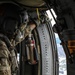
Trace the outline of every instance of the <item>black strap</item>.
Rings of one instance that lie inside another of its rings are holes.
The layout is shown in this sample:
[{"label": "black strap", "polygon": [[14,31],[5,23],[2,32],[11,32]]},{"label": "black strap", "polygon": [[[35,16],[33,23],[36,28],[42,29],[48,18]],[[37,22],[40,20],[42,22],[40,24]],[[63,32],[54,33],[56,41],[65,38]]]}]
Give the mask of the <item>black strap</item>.
[{"label": "black strap", "polygon": [[0,39],[5,42],[9,50],[10,52],[10,50],[14,50],[14,48],[11,44],[10,41],[7,36],[6,36],[2,34],[0,34]]}]

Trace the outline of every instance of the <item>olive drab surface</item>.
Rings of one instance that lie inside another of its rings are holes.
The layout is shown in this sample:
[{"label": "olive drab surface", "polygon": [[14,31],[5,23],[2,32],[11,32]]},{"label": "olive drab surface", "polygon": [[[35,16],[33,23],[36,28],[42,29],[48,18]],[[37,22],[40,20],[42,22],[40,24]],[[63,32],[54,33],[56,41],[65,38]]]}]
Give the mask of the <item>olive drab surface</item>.
[{"label": "olive drab surface", "polygon": [[15,75],[17,67],[18,67],[18,65],[16,61],[16,56],[14,50],[9,51],[9,50],[5,42],[1,40],[0,41],[0,75]]}]

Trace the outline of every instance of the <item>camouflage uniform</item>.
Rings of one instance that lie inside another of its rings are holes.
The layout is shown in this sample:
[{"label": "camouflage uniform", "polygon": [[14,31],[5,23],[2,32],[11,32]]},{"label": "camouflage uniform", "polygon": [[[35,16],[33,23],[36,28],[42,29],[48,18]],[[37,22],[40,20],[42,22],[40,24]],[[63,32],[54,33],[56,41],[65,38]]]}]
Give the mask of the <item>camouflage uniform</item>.
[{"label": "camouflage uniform", "polygon": [[17,61],[16,57],[15,52],[14,50],[9,51],[7,47],[7,46],[4,41],[0,40],[0,75],[16,75],[16,71],[18,67]]},{"label": "camouflage uniform", "polygon": [[1,39],[0,42],[0,75],[11,75],[11,66],[9,58],[10,57],[10,53],[5,43],[5,41],[4,43]]}]

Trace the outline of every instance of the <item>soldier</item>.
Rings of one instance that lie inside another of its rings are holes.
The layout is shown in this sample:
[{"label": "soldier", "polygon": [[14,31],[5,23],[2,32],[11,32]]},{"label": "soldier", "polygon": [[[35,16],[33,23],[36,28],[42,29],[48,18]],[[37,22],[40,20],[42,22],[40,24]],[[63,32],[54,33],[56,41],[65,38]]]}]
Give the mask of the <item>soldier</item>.
[{"label": "soldier", "polygon": [[[5,10],[7,10],[6,15],[10,15],[9,16],[8,18],[4,20],[3,27],[4,27],[0,33],[0,75],[16,75],[16,73],[18,66],[16,55],[14,49],[17,44],[24,40],[27,35],[31,34],[32,30],[37,26],[33,23],[29,23],[31,24],[27,25],[28,23],[28,17],[27,12],[24,12],[23,19],[24,17],[24,20],[22,24],[21,24],[19,28],[18,26],[16,30],[15,33],[13,29],[16,27],[16,22],[14,20],[16,19],[14,19],[17,14],[14,13],[15,17],[14,15],[13,19],[11,18],[12,16],[11,15],[13,14],[9,14],[13,12],[13,11],[14,10],[10,11],[12,8],[11,9],[9,8],[8,7],[10,6],[6,5],[9,6],[7,7],[8,9]],[[14,28],[8,27],[13,24]],[[8,30],[10,30],[8,29],[12,30],[12,31],[11,35]],[[4,17],[5,19],[5,14]],[[12,36],[14,37],[11,37]]]},{"label": "soldier", "polygon": [[[11,36],[13,35],[16,24],[17,21],[15,20],[17,16],[18,17],[17,13],[18,14],[16,10],[12,8],[14,8],[15,7],[16,8],[14,5],[9,6],[11,5],[9,4],[0,4],[0,75],[15,75],[16,71],[16,70],[18,67],[16,56],[14,49],[14,47],[12,43],[11,42],[10,38],[13,38]],[[10,30],[12,31],[9,31]]]},{"label": "soldier", "polygon": [[[1,37],[1,33],[0,36],[1,38],[5,40],[2,40],[0,38],[0,75],[15,75],[16,73],[16,71],[18,67],[18,65],[15,53],[14,49],[14,45],[13,44],[12,45],[9,39],[9,41],[5,41],[6,38],[2,37]],[[16,45],[22,41],[23,41],[24,38],[31,33],[31,31],[35,28],[35,24],[32,24],[28,26],[25,30],[24,36],[22,40],[22,37],[20,41],[18,41],[18,43],[15,41],[16,44],[14,44]],[[8,44],[9,42],[10,46],[7,46],[7,42]],[[4,36],[3,33],[2,36]],[[5,35],[5,37],[6,37],[6,36]]]}]

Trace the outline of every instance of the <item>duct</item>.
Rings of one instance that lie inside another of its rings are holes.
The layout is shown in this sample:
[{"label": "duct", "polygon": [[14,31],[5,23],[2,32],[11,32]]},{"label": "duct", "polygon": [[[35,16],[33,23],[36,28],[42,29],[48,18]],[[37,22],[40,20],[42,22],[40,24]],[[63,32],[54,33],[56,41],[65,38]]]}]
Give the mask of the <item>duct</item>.
[{"label": "duct", "polygon": [[23,5],[34,7],[40,7],[44,5],[46,3],[42,0],[0,0],[0,3],[10,3],[14,1],[15,2],[19,3]]},{"label": "duct", "polygon": [[39,6],[39,7],[44,5],[45,4],[43,0],[15,0],[18,2],[24,5],[31,6]]}]

